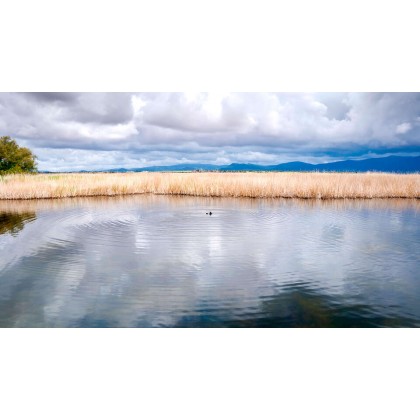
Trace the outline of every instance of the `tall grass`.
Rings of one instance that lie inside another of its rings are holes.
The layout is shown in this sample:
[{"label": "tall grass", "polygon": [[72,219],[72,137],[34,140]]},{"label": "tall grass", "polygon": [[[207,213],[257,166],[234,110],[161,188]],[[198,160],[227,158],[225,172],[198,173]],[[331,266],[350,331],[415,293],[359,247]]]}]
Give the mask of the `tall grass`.
[{"label": "tall grass", "polygon": [[286,172],[282,173],[138,173],[116,174],[106,173],[90,174],[66,174],[8,175],[0,177],[0,199],[30,199],[98,196],[108,196],[149,193],[154,194],[199,196],[210,197],[291,198],[320,198],[324,199],[341,198],[420,198],[420,174],[356,173],[311,173]]}]

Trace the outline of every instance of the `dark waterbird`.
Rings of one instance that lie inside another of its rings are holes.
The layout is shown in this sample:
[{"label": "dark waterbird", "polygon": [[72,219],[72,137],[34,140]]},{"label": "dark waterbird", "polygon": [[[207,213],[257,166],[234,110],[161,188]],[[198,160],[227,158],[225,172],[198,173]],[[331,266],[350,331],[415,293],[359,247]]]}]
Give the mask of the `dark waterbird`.
[{"label": "dark waterbird", "polygon": [[206,215],[212,215],[212,214],[211,210],[210,212],[206,213]]}]

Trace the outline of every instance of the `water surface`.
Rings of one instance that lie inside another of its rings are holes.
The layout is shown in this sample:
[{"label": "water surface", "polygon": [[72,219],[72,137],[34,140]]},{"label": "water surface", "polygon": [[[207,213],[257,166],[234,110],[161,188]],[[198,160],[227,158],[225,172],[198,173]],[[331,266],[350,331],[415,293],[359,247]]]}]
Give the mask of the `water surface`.
[{"label": "water surface", "polygon": [[415,200],[291,200],[225,199],[139,195],[128,197],[25,201],[0,201],[0,327],[333,327],[420,326],[420,249],[419,203]]}]

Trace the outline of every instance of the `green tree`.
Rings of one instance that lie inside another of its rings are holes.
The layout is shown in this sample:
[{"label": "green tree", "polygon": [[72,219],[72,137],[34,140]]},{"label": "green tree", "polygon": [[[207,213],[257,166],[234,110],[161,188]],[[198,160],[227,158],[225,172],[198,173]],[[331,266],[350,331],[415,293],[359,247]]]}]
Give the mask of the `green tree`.
[{"label": "green tree", "polygon": [[36,156],[27,148],[19,146],[16,141],[8,136],[0,137],[0,174],[33,172],[32,173],[37,172]]}]

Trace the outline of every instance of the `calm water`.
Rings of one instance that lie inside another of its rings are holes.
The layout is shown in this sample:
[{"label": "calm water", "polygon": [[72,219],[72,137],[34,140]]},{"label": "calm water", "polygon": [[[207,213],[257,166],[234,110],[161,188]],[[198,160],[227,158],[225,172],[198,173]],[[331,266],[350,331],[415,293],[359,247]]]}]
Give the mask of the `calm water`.
[{"label": "calm water", "polygon": [[420,246],[419,202],[410,200],[358,200],[340,201],[220,199],[158,196],[137,196],[114,198],[31,201],[27,202],[0,202],[0,327],[327,327],[420,326]]}]

